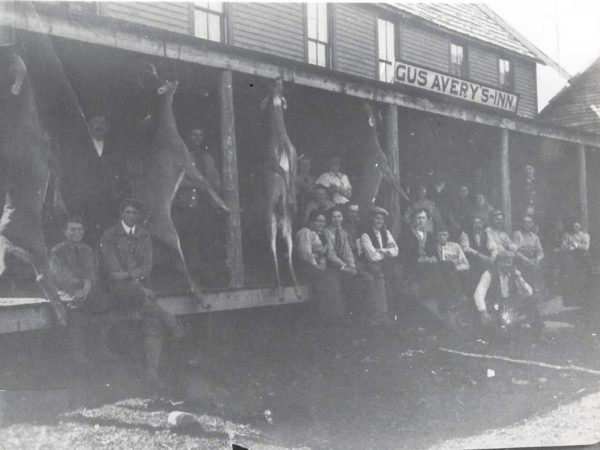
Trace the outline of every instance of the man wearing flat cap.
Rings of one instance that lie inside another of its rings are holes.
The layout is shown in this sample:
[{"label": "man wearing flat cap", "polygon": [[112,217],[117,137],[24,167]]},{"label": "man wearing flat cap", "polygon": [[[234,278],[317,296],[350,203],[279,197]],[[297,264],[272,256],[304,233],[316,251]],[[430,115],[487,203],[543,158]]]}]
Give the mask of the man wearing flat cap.
[{"label": "man wearing flat cap", "polygon": [[137,311],[142,315],[145,335],[145,349],[147,361],[147,382],[157,388],[160,384],[158,373],[162,344],[163,326],[169,328],[175,337],[181,337],[182,331],[175,317],[167,313],[157,304],[155,294],[146,285],[151,273],[153,261],[151,235],[139,223],[143,206],[138,200],[129,198],[120,203],[120,222],[106,230],[101,238],[100,247],[104,272],[107,279],[107,286],[113,301],[113,309],[120,311]]},{"label": "man wearing flat cap", "polygon": [[361,236],[360,242],[363,253],[363,257],[368,271],[373,277],[373,281],[369,290],[369,301],[372,311],[372,317],[371,321],[373,325],[379,325],[388,322],[388,302],[386,292],[386,278],[394,277],[392,275],[394,268],[390,263],[394,259],[398,257],[398,247],[391,234],[384,226],[385,220],[390,214],[383,208],[375,206],[370,210],[370,225]]}]

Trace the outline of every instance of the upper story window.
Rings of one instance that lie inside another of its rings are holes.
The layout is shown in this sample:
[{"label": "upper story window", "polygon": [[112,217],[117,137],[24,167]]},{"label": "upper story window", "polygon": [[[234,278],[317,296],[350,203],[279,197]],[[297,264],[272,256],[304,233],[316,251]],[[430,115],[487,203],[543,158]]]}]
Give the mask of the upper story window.
[{"label": "upper story window", "polygon": [[382,19],[378,19],[378,76],[379,80],[387,82],[393,82],[394,78],[395,52],[395,27],[393,22]]},{"label": "upper story window", "polygon": [[502,58],[499,58],[499,83],[501,87],[505,88],[510,89],[514,87],[514,73],[513,66],[510,60]]},{"label": "upper story window", "polygon": [[454,43],[450,43],[450,73],[455,76],[463,78],[467,76],[467,60],[465,47],[462,45]]},{"label": "upper story window", "polygon": [[193,1],[194,13],[194,33],[197,37],[217,42],[225,42],[224,23],[224,11],[222,2],[203,2]]},{"label": "upper story window", "polygon": [[325,2],[313,3],[307,3],[306,7],[307,15],[307,33],[308,63],[323,67],[330,67],[329,21],[328,6]]}]

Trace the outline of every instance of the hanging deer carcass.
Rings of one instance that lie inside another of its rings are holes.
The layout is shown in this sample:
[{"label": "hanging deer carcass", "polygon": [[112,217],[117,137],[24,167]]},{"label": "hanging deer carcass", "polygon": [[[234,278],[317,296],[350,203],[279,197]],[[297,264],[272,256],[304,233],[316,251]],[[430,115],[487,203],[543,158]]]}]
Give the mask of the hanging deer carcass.
[{"label": "hanging deer carcass", "polygon": [[148,146],[144,149],[141,163],[143,175],[134,194],[146,206],[147,218],[146,225],[153,238],[164,245],[177,255],[178,270],[186,277],[193,295],[203,307],[208,308],[204,303],[201,291],[197,284],[192,280],[183,255],[178,234],[171,216],[171,206],[176,192],[185,176],[199,188],[207,192],[213,201],[225,211],[230,211],[225,203],[193,164],[193,157],[179,134],[173,111],[173,98],[178,86],[178,81],[161,80],[158,76],[155,66],[149,63],[142,63],[143,70],[137,80],[150,80],[156,89],[158,101],[152,114],[151,125],[153,135]]},{"label": "hanging deer carcass", "polygon": [[389,182],[394,190],[408,201],[408,197],[393,174],[386,155],[383,151],[380,145],[377,129],[377,117],[371,105],[367,102],[363,102],[362,108],[367,120],[367,133],[366,138],[365,153],[361,163],[360,173],[358,181],[354,190],[356,200],[363,215],[367,214],[373,205],[377,196],[382,180]]},{"label": "hanging deer carcass", "polygon": [[50,301],[60,324],[66,325],[66,314],[56,289],[49,278],[48,255],[44,237],[42,218],[43,204],[51,174],[50,166],[51,154],[50,141],[42,127],[36,106],[34,93],[27,72],[25,64],[13,47],[0,47],[0,162],[1,174],[5,195],[4,209],[0,221],[0,274],[4,273],[6,257],[10,253],[24,260],[33,267],[39,287]]},{"label": "hanging deer carcass", "polygon": [[283,301],[283,289],[281,284],[276,243],[279,229],[286,243],[288,265],[294,284],[296,295],[300,298],[298,284],[293,265],[292,257],[293,247],[292,224],[294,214],[296,210],[296,191],[297,153],[288,136],[285,124],[283,111],[287,108],[287,103],[283,95],[283,81],[279,78],[273,82],[270,93],[261,103],[261,109],[268,109],[269,134],[266,149],[267,164],[265,180],[267,189],[267,201],[266,216],[267,228],[272,255],[275,267],[277,282],[280,293],[280,301]]}]

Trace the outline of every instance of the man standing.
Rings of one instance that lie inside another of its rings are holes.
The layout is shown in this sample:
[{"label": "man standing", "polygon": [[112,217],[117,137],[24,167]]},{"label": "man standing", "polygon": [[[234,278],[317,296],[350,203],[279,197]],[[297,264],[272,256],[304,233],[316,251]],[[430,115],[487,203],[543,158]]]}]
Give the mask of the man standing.
[{"label": "man standing", "polygon": [[[398,257],[398,247],[391,234],[384,226],[385,220],[390,214],[384,208],[378,207],[373,207],[370,212],[370,226],[365,233],[361,234],[361,246],[363,251],[363,255],[367,264],[367,269],[374,279],[369,294],[369,302],[373,310],[372,325],[378,325],[388,322],[388,299],[386,291],[386,285],[394,281],[395,276],[392,261]],[[389,293],[395,291],[388,289]]]},{"label": "man standing", "polygon": [[[173,217],[181,242],[182,250],[189,269],[192,273],[199,273],[203,275],[202,284],[212,284],[219,273],[225,273],[224,268],[225,263],[223,249],[224,236],[222,236],[223,224],[222,218],[213,207],[208,196],[202,195],[199,189],[185,176],[173,201]],[[194,159],[193,163],[217,193],[221,193],[221,177],[208,147],[205,143],[204,129],[194,128],[187,134],[186,143]]]},{"label": "man standing", "polygon": [[327,164],[328,171],[320,175],[316,181],[316,185],[321,185],[327,188],[331,193],[333,201],[336,205],[342,205],[347,204],[352,195],[352,187],[347,176],[340,171],[341,167],[341,159],[338,157],[332,157]]},{"label": "man standing", "polygon": [[85,172],[85,177],[90,177],[85,184],[93,187],[94,195],[89,198],[83,208],[86,219],[90,224],[90,228],[87,234],[87,239],[94,247],[97,243],[103,230],[110,226],[114,218],[116,204],[130,192],[130,186],[128,186],[127,177],[123,177],[123,169],[126,165],[114,143],[109,140],[110,124],[105,114],[96,114],[89,119],[88,126],[95,152],[88,168]]},{"label": "man standing", "polygon": [[513,240],[517,248],[515,255],[522,273],[525,279],[534,289],[534,291],[539,291],[540,285],[540,264],[544,257],[543,249],[538,235],[533,231],[535,224],[532,216],[527,215],[523,217],[522,228],[514,233]]},{"label": "man standing", "polygon": [[138,311],[142,316],[144,322],[145,342],[145,350],[147,362],[146,376],[150,385],[156,388],[161,385],[158,370],[162,348],[163,336],[163,325],[169,328],[176,339],[182,337],[183,331],[176,318],[164,311],[157,303],[155,294],[146,285],[151,273],[153,262],[151,237],[149,233],[139,225],[142,206],[140,202],[134,199],[126,199],[121,202],[119,223],[108,229],[103,234],[100,245],[103,267],[107,277],[108,288],[113,300],[113,308],[120,310]]}]

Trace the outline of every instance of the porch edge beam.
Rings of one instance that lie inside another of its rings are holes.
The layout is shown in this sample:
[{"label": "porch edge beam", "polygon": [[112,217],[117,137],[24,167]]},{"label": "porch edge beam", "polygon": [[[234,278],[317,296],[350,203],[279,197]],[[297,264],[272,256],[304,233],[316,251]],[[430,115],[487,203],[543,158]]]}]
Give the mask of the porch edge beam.
[{"label": "porch edge beam", "polygon": [[419,111],[437,114],[456,119],[532,135],[592,146],[600,148],[600,136],[548,125],[536,124],[522,120],[498,116],[484,111],[475,111],[448,104],[435,102],[425,98],[417,98],[395,91],[373,86],[374,80],[344,81],[334,74],[315,74],[301,68],[288,68],[272,63],[259,61],[243,55],[230,55],[223,51],[197,47],[190,44],[169,42],[164,39],[118,29],[113,20],[110,24],[111,28],[89,23],[82,25],[74,20],[56,17],[24,17],[18,14],[8,13],[0,16],[0,25],[13,26],[20,29],[93,44],[141,53],[157,57],[166,57],[219,69],[224,69],[269,78],[274,78],[282,75],[285,81],[333,92],[341,93],[363,99],[391,104]]}]

